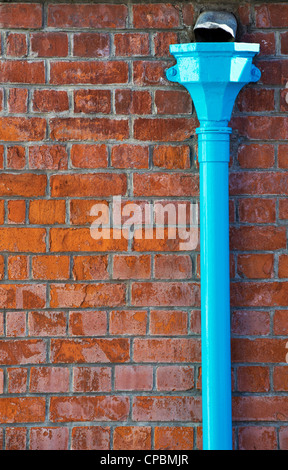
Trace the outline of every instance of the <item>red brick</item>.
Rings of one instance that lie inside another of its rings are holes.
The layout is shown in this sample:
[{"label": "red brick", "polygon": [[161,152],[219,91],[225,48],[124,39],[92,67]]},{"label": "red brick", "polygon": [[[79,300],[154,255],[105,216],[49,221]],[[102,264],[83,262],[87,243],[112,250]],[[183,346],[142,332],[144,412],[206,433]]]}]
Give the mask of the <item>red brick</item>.
[{"label": "red brick", "polygon": [[288,192],[286,187],[288,180],[287,175],[283,172],[265,172],[257,173],[256,171],[252,172],[247,171],[247,172],[236,173],[232,173],[230,177],[230,195],[242,195],[246,194],[253,195],[263,195],[285,194]]},{"label": "red brick", "polygon": [[37,228],[18,228],[11,227],[7,228],[0,228],[0,251],[21,252],[45,252],[46,248],[45,239],[46,233],[45,229]]},{"label": "red brick", "polygon": [[28,370],[25,368],[9,368],[8,371],[8,393],[12,393],[25,394],[27,390],[27,384]]},{"label": "red brick", "polygon": [[[51,62],[50,83],[54,85],[77,84],[117,84],[119,83],[124,84],[128,82],[128,65],[126,62],[116,61],[100,61],[89,62],[85,61],[75,62],[67,62],[64,61],[60,62]],[[3,81],[1,76],[5,77],[9,76],[7,71],[0,73],[0,81]]]},{"label": "red brick", "polygon": [[51,339],[51,361],[54,363],[97,363],[97,362],[104,363],[119,363],[128,362],[130,357],[129,348],[129,340],[124,338],[118,339],[96,339],[87,338],[83,339]]},{"label": "red brick", "polygon": [[239,6],[237,12],[238,14],[242,25],[249,25],[251,21],[251,8],[250,4],[243,4]]},{"label": "red brick", "polygon": [[26,428],[20,427],[10,427],[5,429],[5,446],[6,450],[16,450],[14,451],[26,450]]},{"label": "red brick", "polygon": [[179,11],[177,7],[172,4],[150,4],[148,5],[141,4],[137,5],[133,5],[133,24],[135,28],[145,28],[143,29],[152,28],[158,29],[163,28],[168,29],[178,27],[180,23],[179,16]]},{"label": "red brick", "polygon": [[114,428],[113,441],[113,450],[121,450],[119,451],[129,450],[133,451],[136,450],[151,450],[151,428],[142,426],[122,426]]},{"label": "red brick", "polygon": [[245,367],[239,367],[237,370],[237,379],[238,391],[243,392],[267,392],[270,390],[269,369],[268,367],[254,366],[247,366]]},{"label": "red brick", "polygon": [[46,304],[46,286],[42,284],[19,284],[21,285],[13,284],[2,284],[0,287],[0,308],[21,309],[40,308],[44,308]]},{"label": "red brick", "polygon": [[26,210],[26,202],[23,200],[11,200],[13,201],[8,201],[8,223],[11,224],[24,224],[25,222]]},{"label": "red brick", "polygon": [[146,331],[147,317],[147,311],[140,311],[130,310],[128,311],[112,311],[110,314],[109,326],[109,330],[110,334],[115,335],[145,335]]},{"label": "red brick", "polygon": [[73,262],[73,278],[76,280],[104,280],[109,279],[108,266],[108,257],[105,255],[97,255],[95,256],[78,256],[74,257]]},{"label": "red brick", "polygon": [[86,426],[84,427],[74,427],[72,430],[72,450],[109,450],[110,446],[110,428],[106,427],[94,426]]},{"label": "red brick", "polygon": [[2,145],[0,145],[0,169],[3,169],[4,163],[4,146]]},{"label": "red brick", "polygon": [[288,335],[288,310],[276,310],[274,316],[274,330],[273,330],[275,335]]},{"label": "red brick", "polygon": [[288,53],[288,48],[287,44],[288,40],[288,33],[286,32],[284,32],[280,34],[281,44],[281,54],[285,54],[286,56]]},{"label": "red brick", "polygon": [[1,423],[26,423],[45,422],[45,399],[40,397],[28,397],[24,398],[12,397],[7,398],[0,398],[0,415]]},{"label": "red brick", "polygon": [[[269,61],[260,60],[256,63],[261,72],[261,81],[263,85],[269,85],[267,86],[276,85],[286,85],[287,78],[287,70],[288,64],[286,60],[275,60]],[[274,125],[270,128],[273,130]]]},{"label": "red brick", "polygon": [[232,227],[230,233],[230,244],[232,249],[242,251],[250,250],[254,250],[273,251],[279,249],[286,248],[286,234],[282,227],[264,226],[245,226],[237,228]]},{"label": "red brick", "polygon": [[275,110],[274,94],[274,90],[266,89],[246,88],[242,91],[241,91],[237,100],[238,106],[240,112],[266,112]]},{"label": "red brick", "polygon": [[238,335],[251,335],[249,336],[258,335],[265,335],[269,334],[270,330],[270,316],[269,312],[257,311],[248,311],[240,310],[232,313],[232,330],[233,334]]},{"label": "red brick", "polygon": [[[0,280],[3,280],[4,276],[5,267],[5,263],[4,256],[0,255]],[[2,327],[0,325],[0,333]],[[1,325],[1,321],[0,319],[0,323]],[[0,317],[1,319],[1,314]],[[0,334],[1,336],[1,332]]]},{"label": "red brick", "polygon": [[4,97],[3,93],[3,89],[1,87],[0,92],[0,108],[1,112],[3,109],[3,105],[4,105],[3,101]]},{"label": "red brick", "polygon": [[150,366],[115,366],[115,390],[126,391],[151,391],[153,387],[153,368]]},{"label": "red brick", "polygon": [[30,375],[30,383],[29,385],[31,393],[62,393],[69,392],[69,368],[57,367],[32,367]]},{"label": "red brick", "polygon": [[107,150],[106,145],[96,145],[74,144],[71,149],[71,162],[74,168],[103,168],[107,167],[108,163],[108,154]]},{"label": "red brick", "polygon": [[92,113],[102,113],[106,114],[111,112],[111,91],[107,90],[74,90],[74,113],[83,113],[87,114]]},{"label": "red brick", "polygon": [[66,91],[50,90],[35,90],[33,96],[33,111],[36,112],[57,112],[57,113],[69,110],[69,105],[68,96]]},{"label": "red brick", "polygon": [[190,325],[191,333],[199,335],[201,332],[201,312],[197,310],[192,310],[191,313],[190,321]]},{"label": "red brick", "polygon": [[162,282],[152,283],[149,282],[145,283],[135,283],[132,284],[132,305],[139,306],[172,306],[170,305],[179,306],[188,306],[199,305],[199,285],[194,283],[186,283],[174,282],[166,283]]},{"label": "red brick", "polygon": [[110,41],[109,34],[105,33],[82,33],[74,35],[73,50],[73,55],[80,57],[105,57],[109,56],[110,48]]},{"label": "red brick", "polygon": [[[121,140],[128,138],[129,134],[128,123],[127,119],[116,120],[105,118],[92,119],[84,118],[55,118],[50,120],[51,136],[52,140],[66,141],[73,140],[95,140],[97,141],[110,139]],[[0,120],[0,138],[1,136],[1,118]]]},{"label": "red brick", "polygon": [[101,28],[125,28],[128,11],[126,6],[121,4],[119,5],[114,4],[110,5],[106,4],[83,4],[85,5],[77,4],[48,4],[48,26],[56,28],[90,28],[94,29]]},{"label": "red brick", "polygon": [[239,135],[243,136],[250,139],[261,140],[265,135],[265,139],[270,140],[286,140],[288,137],[288,120],[286,117],[274,116],[250,116],[246,117],[237,117],[232,119],[231,123],[233,128],[237,129]]},{"label": "red brick", "polygon": [[187,312],[181,311],[177,311],[162,310],[158,311],[151,311],[150,320],[150,333],[153,335],[172,335],[170,336],[179,335],[183,335],[187,334],[188,323]]},{"label": "red brick", "polygon": [[171,63],[164,61],[139,60],[133,62],[133,81],[134,85],[141,86],[160,86],[164,84],[168,83],[165,77],[165,71]]},{"label": "red brick", "polygon": [[11,88],[9,90],[8,107],[9,113],[26,113],[27,111],[28,97],[28,90],[23,88]]},{"label": "red brick", "polygon": [[278,150],[278,164],[279,168],[286,169],[288,168],[288,146],[284,144],[283,145],[279,145]]},{"label": "red brick", "polygon": [[128,397],[120,396],[121,397],[109,396],[93,396],[85,397],[82,396],[78,397],[51,397],[50,418],[51,422],[61,422],[104,421],[123,421],[127,419],[129,411],[129,401]]},{"label": "red brick", "polygon": [[182,146],[155,146],[153,152],[153,164],[154,166],[171,170],[174,169],[190,169],[190,150],[188,146]]},{"label": "red brick", "polygon": [[257,279],[274,278],[274,258],[273,254],[248,254],[244,255],[238,255],[237,260],[237,269],[238,275],[242,278]]},{"label": "red brick", "polygon": [[273,378],[274,390],[277,391],[287,392],[288,390],[288,370],[287,366],[281,367],[280,365],[279,367],[275,367],[273,371]]},{"label": "red brick", "polygon": [[154,260],[155,266],[155,279],[188,279],[192,277],[192,265],[191,258],[187,255],[156,255]]},{"label": "red brick", "polygon": [[191,338],[187,339],[186,338],[156,339],[142,339],[136,338],[134,341],[134,362],[170,362],[170,363],[177,362],[200,362],[201,358],[200,343],[198,339]]},{"label": "red brick", "polygon": [[258,338],[254,339],[238,338],[232,340],[232,361],[237,362],[244,363],[242,362],[251,363],[275,363],[284,362],[285,358],[285,340],[272,338]]},{"label": "red brick", "polygon": [[116,168],[132,168],[143,169],[149,167],[149,154],[148,147],[139,146],[139,145],[122,144],[122,145],[113,146],[112,149],[111,158],[112,166]]},{"label": "red brick", "polygon": [[243,427],[239,428],[238,433],[239,446],[239,450],[260,450],[264,451],[273,450],[277,450],[277,441],[276,428],[272,427],[262,427],[248,426],[244,428]]},{"label": "red brick", "polygon": [[29,312],[28,322],[29,326],[29,336],[42,336],[44,337],[49,336],[66,336],[66,312],[44,312],[46,311],[37,312],[33,312]]},{"label": "red brick", "polygon": [[62,170],[67,169],[68,165],[68,157],[67,152],[65,146],[59,145],[43,145],[39,146],[29,146],[29,166],[31,169],[50,170]]},{"label": "red brick", "polygon": [[264,421],[286,421],[288,412],[288,401],[286,396],[258,396],[252,395],[248,396],[234,397],[233,402],[233,416],[235,421],[255,421],[259,422]]},{"label": "red brick", "polygon": [[63,33],[48,32],[40,32],[31,34],[31,50],[33,54],[37,57],[64,57],[68,55],[68,38],[67,34]]},{"label": "red brick", "polygon": [[35,62],[29,61],[13,60],[2,60],[0,64],[0,83],[15,83],[40,84],[45,83],[45,70],[44,63],[39,61]]},{"label": "red brick", "polygon": [[231,295],[231,302],[233,306],[251,307],[256,306],[266,307],[275,306],[286,306],[288,302],[287,295],[287,282],[274,282],[265,284],[260,282],[249,282],[251,283],[241,282],[243,283],[232,284]]},{"label": "red brick", "polygon": [[57,428],[52,428],[43,427],[39,428],[31,428],[30,433],[30,450],[51,450],[55,451],[64,450],[68,450],[69,430],[67,427]]},{"label": "red brick", "polygon": [[276,220],[276,199],[252,198],[250,199],[246,198],[239,200],[239,219],[241,222],[258,223],[274,223]]},{"label": "red brick", "polygon": [[107,331],[107,316],[106,312],[98,311],[86,311],[88,312],[82,311],[84,312],[69,312],[69,332],[71,336],[99,336],[106,335]]},{"label": "red brick", "polygon": [[24,147],[20,146],[13,146],[7,148],[7,168],[12,169],[24,169],[26,164],[26,151]]},{"label": "red brick", "polygon": [[6,315],[6,336],[11,337],[18,337],[25,336],[26,332],[26,312],[7,312]]},{"label": "red brick", "polygon": [[118,58],[118,56],[129,56],[127,57],[136,56],[145,56],[149,55],[149,34],[145,33],[126,33],[124,34],[114,34],[114,40],[115,54]]},{"label": "red brick", "polygon": [[89,197],[101,197],[117,195],[126,195],[127,183],[125,174],[96,173],[94,174],[74,174],[56,175],[51,178],[51,185],[52,197],[70,196],[75,197],[79,196],[82,197],[88,196]]},{"label": "red brick", "polygon": [[151,276],[151,260],[149,255],[132,256],[120,255],[115,255],[113,258],[113,279],[149,279]]},{"label": "red brick", "polygon": [[155,103],[157,110],[157,114],[192,114],[192,103],[191,98],[187,91],[182,91],[158,90],[156,90],[155,95]]},{"label": "red brick", "polygon": [[267,144],[255,144],[245,145],[243,144],[239,146],[238,153],[238,162],[242,168],[270,168],[274,166],[275,157],[274,156],[274,146]]},{"label": "red brick", "polygon": [[197,196],[199,193],[199,180],[198,175],[190,174],[170,174],[166,173],[144,174],[135,174],[134,175],[134,196],[158,196],[162,197],[169,196],[178,196],[182,197],[189,196]]},{"label": "red brick", "polygon": [[42,27],[42,5],[34,3],[26,4],[19,3],[13,4],[2,3],[0,6],[0,28],[11,28],[19,29],[17,28],[31,29],[38,28]]},{"label": "red brick", "polygon": [[187,391],[194,388],[194,368],[190,366],[168,366],[164,367],[157,367],[157,390],[162,391]]},{"label": "red brick", "polygon": [[65,206],[66,208],[65,200],[31,200],[29,208],[29,220],[31,224],[42,225],[50,225],[65,224]]},{"label": "red brick", "polygon": [[23,57],[27,55],[27,41],[26,34],[18,33],[9,33],[6,40],[7,44],[7,47],[6,52],[7,56],[18,57]]},{"label": "red brick", "polygon": [[155,450],[174,450],[193,450],[194,442],[194,431],[193,427],[173,427],[155,427]]},{"label": "red brick", "polygon": [[266,55],[275,55],[276,51],[275,34],[274,32],[272,33],[255,32],[255,33],[244,34],[241,39],[243,42],[252,43],[259,43],[260,45],[260,51],[259,56]]},{"label": "red brick", "polygon": [[280,90],[280,111],[283,112],[287,112],[288,108],[288,98],[287,94],[288,90],[286,88],[282,90]]},{"label": "red brick", "polygon": [[261,28],[277,28],[286,27],[288,19],[288,5],[282,4],[273,4],[275,5],[267,4],[258,5],[255,7],[256,19],[256,27]]},{"label": "red brick", "polygon": [[286,199],[280,199],[279,202],[279,218],[282,219],[288,219],[288,200]]},{"label": "red brick", "polygon": [[196,123],[194,118],[176,118],[172,119],[164,118],[155,118],[153,119],[139,118],[135,120],[134,127],[134,137],[136,140],[147,141],[154,141],[152,140],[161,141],[182,141],[189,138],[195,132]]},{"label": "red brick", "polygon": [[176,396],[172,397],[160,396],[155,397],[151,396],[140,396],[133,399],[133,420],[138,421],[160,421],[164,422],[167,421],[171,422],[175,421],[190,422],[197,422],[201,420],[201,406],[199,398],[190,396]]},{"label": "red brick", "polygon": [[288,278],[288,255],[287,255],[284,254],[279,256],[279,260],[278,273],[279,278]]},{"label": "red brick", "polygon": [[[50,231],[50,249],[54,252],[64,252],[68,251],[73,252],[94,252],[117,251],[127,251],[128,247],[127,236],[122,235],[121,238],[112,238],[113,233],[108,229],[104,229],[104,234],[107,238],[96,239],[90,235],[94,234],[87,228],[75,228],[71,229],[59,228],[52,228]],[[1,248],[1,241],[0,246]]]},{"label": "red brick", "polygon": [[280,427],[279,432],[279,446],[280,450],[287,450],[288,448],[288,428],[286,427]]},{"label": "red brick", "polygon": [[2,117],[0,120],[0,139],[4,141],[36,141],[41,140],[45,138],[46,130],[46,123],[45,119],[40,118],[36,118],[12,117]]},{"label": "red brick", "polygon": [[159,32],[155,33],[154,38],[154,44],[155,56],[160,57],[171,57],[170,55],[169,48],[171,44],[177,44],[178,42],[178,37],[177,33],[168,31],[170,32]]},{"label": "red brick", "polygon": [[4,370],[2,369],[0,369],[0,394],[3,394],[4,392]]},{"label": "red brick", "polygon": [[79,367],[73,369],[73,387],[74,391],[79,392],[107,392],[111,391],[111,368],[103,367]]},{"label": "red brick", "polygon": [[151,95],[149,91],[143,91],[127,89],[120,90],[115,90],[115,108],[117,114],[123,114],[127,115],[134,114],[140,115],[143,114],[151,114],[152,104],[152,100]]},{"label": "red brick", "polygon": [[68,256],[60,256],[47,255],[43,256],[34,256],[32,259],[32,275],[34,279],[50,280],[50,279],[54,280],[69,279],[70,275],[69,271],[70,261]]}]

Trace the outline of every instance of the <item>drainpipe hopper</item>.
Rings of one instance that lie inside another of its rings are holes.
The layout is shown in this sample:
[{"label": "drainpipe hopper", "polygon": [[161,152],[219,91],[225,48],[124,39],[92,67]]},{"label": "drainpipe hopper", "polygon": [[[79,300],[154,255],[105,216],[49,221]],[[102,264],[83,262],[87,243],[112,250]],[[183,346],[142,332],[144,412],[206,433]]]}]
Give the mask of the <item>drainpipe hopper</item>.
[{"label": "drainpipe hopper", "polygon": [[232,450],[231,378],[230,327],[229,226],[229,196],[228,185],[229,145],[231,129],[228,125],[235,99],[243,86],[250,82],[255,82],[259,80],[261,73],[252,63],[253,58],[260,50],[259,44],[252,44],[228,42],[200,42],[196,43],[171,45],[170,51],[177,61],[176,65],[167,70],[167,78],[171,81],[181,83],[190,93],[201,125],[197,130],[198,138],[200,175],[200,230],[201,288],[202,381],[203,450]]}]

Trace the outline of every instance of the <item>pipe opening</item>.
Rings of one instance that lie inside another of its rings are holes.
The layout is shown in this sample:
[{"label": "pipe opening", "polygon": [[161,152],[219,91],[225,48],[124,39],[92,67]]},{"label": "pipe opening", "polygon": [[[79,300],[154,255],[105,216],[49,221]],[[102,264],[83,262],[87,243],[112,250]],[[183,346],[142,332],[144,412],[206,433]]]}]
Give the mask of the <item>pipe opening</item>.
[{"label": "pipe opening", "polygon": [[234,42],[236,38],[237,28],[237,21],[235,17],[232,13],[220,11],[209,11],[201,13],[195,25],[194,30],[196,42]]}]

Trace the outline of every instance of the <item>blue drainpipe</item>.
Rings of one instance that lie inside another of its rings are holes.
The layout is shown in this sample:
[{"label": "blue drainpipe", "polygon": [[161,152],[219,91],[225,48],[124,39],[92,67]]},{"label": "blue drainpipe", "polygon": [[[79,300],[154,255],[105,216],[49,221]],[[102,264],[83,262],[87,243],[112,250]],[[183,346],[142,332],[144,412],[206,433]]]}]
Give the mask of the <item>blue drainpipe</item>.
[{"label": "blue drainpipe", "polygon": [[181,83],[190,93],[201,125],[197,130],[199,149],[200,179],[200,246],[201,268],[201,327],[202,349],[202,404],[203,426],[203,450],[232,450],[231,364],[230,341],[230,296],[229,255],[229,195],[228,184],[229,146],[231,129],[228,125],[236,97],[243,86],[250,82],[257,82],[262,74],[252,63],[253,57],[260,51],[259,44],[230,43],[198,43],[171,45],[170,50],[177,60],[177,64],[166,71],[167,78],[171,81]]}]

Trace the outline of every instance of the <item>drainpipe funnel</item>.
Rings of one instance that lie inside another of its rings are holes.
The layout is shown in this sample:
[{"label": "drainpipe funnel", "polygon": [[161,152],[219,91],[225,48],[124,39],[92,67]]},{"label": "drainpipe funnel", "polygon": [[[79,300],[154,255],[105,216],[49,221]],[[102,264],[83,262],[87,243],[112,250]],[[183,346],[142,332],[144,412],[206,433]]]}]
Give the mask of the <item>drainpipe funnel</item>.
[{"label": "drainpipe funnel", "polygon": [[200,246],[201,268],[201,324],[202,346],[202,392],[203,446],[204,450],[232,450],[231,369],[230,336],[230,287],[229,264],[229,196],[228,185],[229,145],[231,129],[228,125],[236,97],[243,86],[250,82],[257,82],[262,74],[252,63],[253,57],[260,51],[259,44],[207,42],[186,44],[170,45],[170,51],[177,59],[177,64],[166,71],[167,79],[181,84],[190,92],[201,126],[197,129],[199,149],[200,183]]}]

